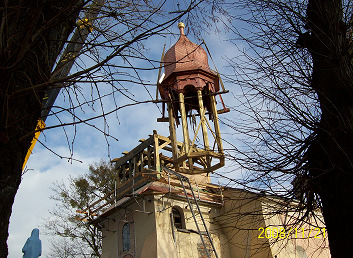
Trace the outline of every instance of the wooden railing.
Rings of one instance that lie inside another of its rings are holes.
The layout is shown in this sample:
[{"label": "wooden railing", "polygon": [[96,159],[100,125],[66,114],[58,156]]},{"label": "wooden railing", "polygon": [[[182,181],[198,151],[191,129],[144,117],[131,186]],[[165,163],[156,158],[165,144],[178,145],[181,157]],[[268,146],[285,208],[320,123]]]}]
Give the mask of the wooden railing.
[{"label": "wooden railing", "polygon": [[[117,171],[116,184],[115,189],[106,195],[92,203],[88,204],[87,208],[81,211],[77,210],[77,212],[85,215],[79,219],[85,221],[90,219],[94,216],[100,214],[106,210],[120,199],[130,193],[134,189],[138,188],[149,182],[159,178],[159,174],[161,171],[161,166],[173,168],[173,160],[170,156],[172,151],[171,144],[171,140],[167,137],[159,135],[155,130],[151,136],[147,139],[141,139],[139,145],[129,152],[124,153],[124,156],[112,160],[111,162],[115,163],[115,167]],[[160,154],[161,150],[165,150],[168,155]],[[182,143],[178,143],[178,149],[182,147]]]}]

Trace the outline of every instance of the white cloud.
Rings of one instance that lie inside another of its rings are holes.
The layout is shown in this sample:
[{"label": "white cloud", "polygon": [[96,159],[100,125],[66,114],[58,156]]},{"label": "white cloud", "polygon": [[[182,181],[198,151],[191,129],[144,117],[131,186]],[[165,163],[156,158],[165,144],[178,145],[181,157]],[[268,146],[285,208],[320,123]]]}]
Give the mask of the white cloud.
[{"label": "white cloud", "polygon": [[[73,162],[72,164],[51,154],[43,148],[37,145],[35,151],[31,156],[27,166],[34,169],[30,170],[23,176],[22,182],[16,196],[10,221],[8,244],[9,250],[9,258],[13,258],[22,257],[22,253],[21,249],[30,235],[33,228],[38,228],[42,223],[42,219],[50,216],[48,211],[55,203],[48,197],[53,193],[50,189],[55,181],[67,180],[70,175],[77,175],[86,172],[89,164],[100,158],[96,157],[79,157],[84,163]],[[40,235],[42,242],[43,258],[49,249],[48,236]]]}]

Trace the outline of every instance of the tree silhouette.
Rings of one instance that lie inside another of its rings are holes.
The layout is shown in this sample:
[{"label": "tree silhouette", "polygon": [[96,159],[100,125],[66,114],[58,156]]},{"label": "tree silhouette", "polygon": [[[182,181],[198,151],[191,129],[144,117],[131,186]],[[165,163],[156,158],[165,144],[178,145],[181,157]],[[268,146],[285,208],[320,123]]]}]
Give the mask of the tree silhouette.
[{"label": "tree silhouette", "polygon": [[[0,199],[0,257],[7,257],[8,224],[14,198],[20,183],[23,164],[35,132],[82,123],[95,127],[91,122],[99,117],[105,120],[106,116],[121,108],[118,101],[115,102],[115,108],[108,110],[103,106],[102,98],[109,96],[114,98],[121,94],[127,94],[128,90],[124,86],[124,82],[131,82],[146,86],[138,75],[140,69],[158,69],[159,61],[149,60],[145,55],[143,41],[153,35],[159,34],[184,15],[194,9],[201,1],[186,2],[185,11],[169,14],[165,2],[134,1],[83,1],[64,0],[54,1],[1,1],[0,6],[0,71],[1,85],[0,100],[1,108],[0,131]],[[67,96],[69,107],[51,106],[60,89]],[[77,112],[81,110],[94,109],[96,105],[100,107],[100,113],[89,118],[81,119]],[[43,128],[42,122],[48,117],[57,117],[58,124],[51,124]],[[60,122],[60,116],[69,115],[73,121]],[[92,93],[88,96],[84,95],[82,88],[89,88]],[[98,128],[104,135],[109,136],[107,131]],[[102,87],[110,87],[108,92],[102,91]],[[142,62],[141,66],[136,65],[137,61]],[[137,103],[132,98],[132,105]]]},{"label": "tree silhouette", "polygon": [[50,217],[46,218],[44,225],[45,234],[56,236],[60,236],[60,238],[54,238],[51,242],[51,249],[50,256],[55,257],[73,257],[76,255],[87,257],[99,257],[101,254],[101,233],[99,229],[79,219],[79,213],[76,212],[86,210],[88,204],[93,202],[103,197],[115,189],[115,182],[117,175],[114,166],[108,162],[100,161],[100,162],[89,166],[88,173],[74,178],[70,178],[69,184],[59,183],[54,184],[53,188],[54,194],[51,198],[56,201],[57,205],[50,212]]},{"label": "tree silhouette", "polygon": [[223,123],[234,129],[239,137],[244,137],[243,146],[233,146],[229,153],[233,160],[248,172],[245,177],[237,182],[250,188],[289,198],[297,197],[301,203],[302,219],[312,216],[317,208],[321,208],[327,229],[332,257],[342,257],[349,253],[348,239],[344,237],[353,228],[348,222],[351,215],[353,174],[352,123],[352,42],[351,38],[352,24],[352,6],[350,1],[322,1],[318,0],[300,1],[275,1],[243,1],[230,5],[229,13],[236,9],[243,11],[239,14],[223,22],[234,35],[232,41],[243,51],[244,55],[228,60],[235,73],[228,77],[228,81],[240,86],[241,93],[236,97],[241,104],[232,108],[235,112],[239,112],[239,119],[231,121],[224,118]]}]

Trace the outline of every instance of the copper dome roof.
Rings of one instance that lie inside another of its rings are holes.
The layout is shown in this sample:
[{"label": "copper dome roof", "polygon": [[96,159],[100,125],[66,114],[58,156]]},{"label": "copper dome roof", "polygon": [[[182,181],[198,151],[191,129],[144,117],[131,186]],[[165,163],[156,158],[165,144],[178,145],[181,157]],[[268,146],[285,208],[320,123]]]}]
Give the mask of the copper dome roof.
[{"label": "copper dome roof", "polygon": [[184,24],[180,23],[178,26],[180,29],[180,38],[166,53],[163,60],[164,64],[165,74],[165,79],[174,72],[186,71],[191,70],[195,70],[200,69],[212,73],[209,67],[208,62],[207,54],[205,50],[201,46],[194,43],[189,40],[184,34]]}]

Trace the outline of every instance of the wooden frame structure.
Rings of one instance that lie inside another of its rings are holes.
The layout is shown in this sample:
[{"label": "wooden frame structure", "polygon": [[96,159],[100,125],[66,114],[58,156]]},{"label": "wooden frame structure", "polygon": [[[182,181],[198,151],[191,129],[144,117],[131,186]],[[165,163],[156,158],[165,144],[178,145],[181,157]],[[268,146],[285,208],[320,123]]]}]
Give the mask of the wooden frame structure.
[{"label": "wooden frame structure", "polygon": [[[140,144],[129,152],[123,152],[124,156],[113,160],[110,162],[114,162],[117,173],[115,189],[101,198],[89,204],[85,210],[76,212],[85,215],[77,219],[84,221],[90,220],[103,211],[117,204],[118,201],[127,196],[134,196],[142,193],[136,192],[136,190],[149,183],[157,181],[169,185],[169,190],[172,193],[180,193],[176,189],[170,190],[172,186],[181,188],[181,183],[177,180],[173,179],[171,175],[166,176],[165,168],[176,170],[175,169],[170,153],[173,152],[171,138],[159,135],[155,130],[151,136],[147,139],[141,139]],[[197,189],[202,188],[214,188],[213,184],[206,184],[198,183],[195,181]],[[177,148],[181,151],[183,147],[182,142],[177,142]],[[208,195],[220,197],[223,195],[208,193]],[[200,167],[193,166],[192,170],[201,170]],[[161,153],[162,149],[167,155]],[[185,164],[187,170],[189,164]],[[201,153],[202,153],[202,150],[197,150]],[[162,191],[160,194],[165,194]]]},{"label": "wooden frame structure", "polygon": [[[199,89],[196,90],[197,95],[192,97],[185,97],[183,92],[178,92],[178,98],[171,99],[171,101],[167,102],[168,116],[156,120],[160,122],[169,122],[170,138],[172,150],[173,163],[176,171],[188,174],[199,174],[212,172],[225,165],[225,159],[221,137],[218,115],[220,113],[229,112],[226,109],[218,111],[216,105],[215,94],[211,92],[206,93]],[[197,106],[193,107],[199,112],[195,115],[186,113],[186,98],[193,98],[192,102],[196,102]],[[183,139],[183,143],[177,142],[177,126],[179,118],[181,119],[181,123]],[[198,120],[196,128],[192,133],[189,129],[190,126],[187,121],[188,117],[190,119]],[[199,134],[202,135],[202,147],[197,147],[195,142]],[[208,113],[204,103],[206,101],[209,107]],[[213,123],[207,118],[207,114],[213,119]],[[213,142],[213,147],[210,146],[210,138]],[[175,110],[179,110],[180,116],[178,114]],[[202,167],[195,167],[194,164],[201,166]],[[176,107],[173,105],[179,105]]]}]

